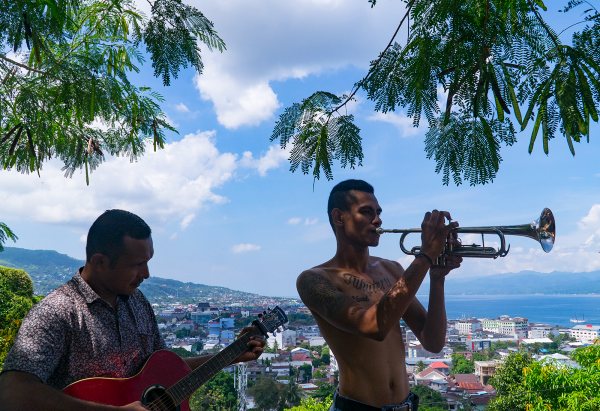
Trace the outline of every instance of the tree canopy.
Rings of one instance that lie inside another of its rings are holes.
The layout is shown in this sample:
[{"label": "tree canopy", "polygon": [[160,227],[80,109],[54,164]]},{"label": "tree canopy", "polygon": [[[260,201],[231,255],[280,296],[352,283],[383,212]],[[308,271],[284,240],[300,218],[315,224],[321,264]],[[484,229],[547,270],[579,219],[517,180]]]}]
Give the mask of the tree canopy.
[{"label": "tree canopy", "polygon": [[225,44],[215,31],[211,22],[198,10],[178,0],[150,0],[151,15],[147,17],[137,9],[135,0],[17,0],[2,2],[3,11],[0,15],[0,163],[5,170],[15,169],[21,172],[40,172],[44,162],[52,158],[61,159],[66,176],[79,169],[85,170],[86,176],[103,161],[105,153],[136,158],[144,152],[146,139],[153,139],[154,149],[163,147],[165,140],[164,130],[174,130],[160,108],[161,96],[147,87],[137,86],[130,81],[131,72],[137,72],[149,55],[156,76],[167,86],[180,70],[190,65],[200,73],[203,68],[199,44],[203,43],[209,49],[224,50]]},{"label": "tree canopy", "polygon": [[33,284],[28,274],[23,270],[0,266],[0,371],[8,352],[13,343],[22,320],[31,308],[38,298],[33,296]]},{"label": "tree canopy", "polygon": [[[147,140],[152,141],[154,150],[164,147],[166,130],[174,131],[161,108],[162,97],[148,87],[135,85],[130,79],[149,56],[156,77],[161,77],[164,85],[169,85],[182,68],[190,66],[201,74],[203,67],[200,44],[209,49],[224,50],[226,45],[215,30],[212,23],[197,9],[179,0],[149,0],[151,16],[145,16],[136,6],[136,0],[12,0],[1,2],[0,25],[0,166],[5,170],[16,170],[23,173],[40,172],[45,162],[53,158],[61,160],[66,177],[78,170],[85,170],[86,180],[89,184],[89,173],[105,160],[105,153],[129,157],[132,161],[144,153]],[[17,238],[4,223],[0,223],[0,252],[6,240]]]},{"label": "tree canopy", "polygon": [[[389,44],[371,64],[367,75],[357,82],[349,95],[339,95],[326,91],[317,91],[305,99],[286,108],[275,125],[270,140],[278,140],[283,148],[291,144],[291,171],[301,170],[319,180],[322,172],[328,180],[333,178],[332,165],[337,160],[342,167],[362,165],[362,136],[353,116],[343,109],[359,91],[364,92],[376,111],[386,113],[402,108],[417,127],[425,119],[430,127],[425,137],[425,156],[436,161],[436,172],[442,173],[442,182],[447,185],[451,180],[457,185],[467,182],[472,185],[489,183],[495,178],[502,160],[501,148],[516,143],[518,133],[531,126],[529,153],[540,143],[545,154],[549,153],[551,140],[561,134],[571,153],[575,154],[575,142],[589,141],[591,122],[597,122],[600,99],[600,13],[591,1],[571,0],[563,4],[561,12],[567,13],[578,7],[582,20],[568,27],[554,28],[545,20],[546,4],[541,0],[491,0],[476,2],[453,0],[405,0],[406,10]],[[402,26],[408,26],[409,33],[403,46],[396,38]],[[574,30],[570,39],[563,40],[564,30]],[[445,95],[443,104],[437,103],[440,88]],[[374,7],[377,0],[368,0]]]},{"label": "tree canopy", "polygon": [[237,409],[238,401],[238,396],[235,387],[233,374],[225,371],[220,371],[199,388],[190,398],[190,409],[197,411],[209,411],[230,410]]},{"label": "tree canopy", "polygon": [[600,343],[586,347],[579,348],[572,354],[572,358],[578,363],[579,367],[570,367],[546,361],[533,361],[529,354],[519,353],[511,354],[503,365],[491,379],[490,383],[497,390],[497,397],[491,401],[488,407],[490,411],[539,410],[591,411],[600,409],[600,398],[598,394],[600,387]]}]

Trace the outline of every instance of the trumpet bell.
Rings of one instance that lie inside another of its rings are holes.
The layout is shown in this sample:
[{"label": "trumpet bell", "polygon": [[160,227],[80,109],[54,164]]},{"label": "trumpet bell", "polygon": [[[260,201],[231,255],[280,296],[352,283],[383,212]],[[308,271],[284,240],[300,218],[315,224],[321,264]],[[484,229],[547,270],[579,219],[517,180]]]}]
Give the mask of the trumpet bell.
[{"label": "trumpet bell", "polygon": [[541,214],[539,219],[535,222],[536,226],[535,229],[538,234],[538,238],[537,239],[540,243],[544,251],[548,253],[552,250],[555,240],[556,231],[555,230],[555,220],[552,211],[548,208],[544,208]]}]

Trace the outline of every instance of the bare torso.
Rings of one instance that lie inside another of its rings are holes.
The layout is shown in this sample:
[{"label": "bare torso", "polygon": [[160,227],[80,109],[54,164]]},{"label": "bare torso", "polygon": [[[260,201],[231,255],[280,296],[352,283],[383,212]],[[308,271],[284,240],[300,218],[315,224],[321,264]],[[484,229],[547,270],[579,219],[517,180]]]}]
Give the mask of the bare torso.
[{"label": "bare torso", "polygon": [[[400,325],[396,324],[382,341],[348,332],[343,330],[326,320],[313,310],[313,314],[320,328],[321,332],[334,354],[339,366],[339,394],[370,405],[379,406],[403,401],[409,393],[409,387],[405,364],[405,350]],[[366,308],[376,304],[398,279],[402,271],[401,267],[396,263],[370,256],[368,268],[364,274],[350,270],[327,267],[327,264],[312,269],[327,278],[335,288],[353,300],[359,306]]]}]

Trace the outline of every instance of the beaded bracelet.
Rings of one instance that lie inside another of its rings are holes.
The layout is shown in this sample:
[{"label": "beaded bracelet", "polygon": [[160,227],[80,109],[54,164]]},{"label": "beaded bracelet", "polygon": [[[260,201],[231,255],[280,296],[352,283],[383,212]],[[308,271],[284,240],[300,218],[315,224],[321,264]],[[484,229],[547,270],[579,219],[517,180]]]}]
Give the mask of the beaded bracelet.
[{"label": "beaded bracelet", "polygon": [[427,258],[425,259],[429,262],[430,266],[434,266],[432,258],[426,254],[422,252],[418,252],[415,256],[415,258],[422,257]]}]

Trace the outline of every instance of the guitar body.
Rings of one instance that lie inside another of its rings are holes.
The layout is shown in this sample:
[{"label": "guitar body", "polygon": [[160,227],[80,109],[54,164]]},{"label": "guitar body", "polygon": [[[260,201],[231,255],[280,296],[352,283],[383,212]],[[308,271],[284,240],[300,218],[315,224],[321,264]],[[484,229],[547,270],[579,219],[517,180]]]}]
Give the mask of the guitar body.
[{"label": "guitar body", "polygon": [[152,411],[190,411],[188,400],[195,390],[211,378],[222,369],[230,364],[243,353],[247,351],[250,340],[253,336],[265,336],[287,322],[287,316],[279,307],[275,307],[252,322],[253,327],[249,327],[231,344],[205,361],[202,365],[192,371],[184,360],[174,353],[167,350],[158,350],[151,355],[138,374],[129,378],[110,378],[98,377],[85,379],[77,381],[64,388],[63,392],[73,397],[106,405],[121,406],[140,400],[144,406]]},{"label": "guitar body", "polygon": [[164,391],[192,372],[189,366],[176,354],[167,350],[160,350],[153,353],[147,361],[140,372],[131,378],[108,378],[98,377],[85,379],[75,382],[64,388],[63,392],[76,398],[107,405],[122,406],[140,400],[144,405],[154,401],[160,405],[156,408],[151,409],[175,411],[190,411],[187,399],[177,406]]}]

